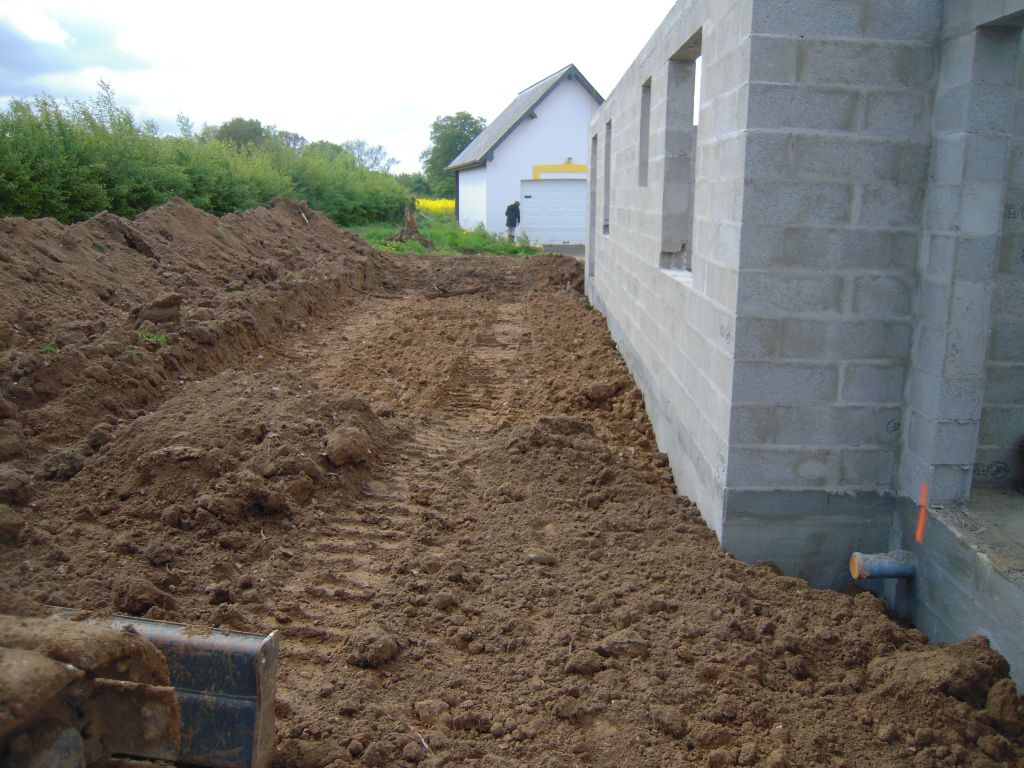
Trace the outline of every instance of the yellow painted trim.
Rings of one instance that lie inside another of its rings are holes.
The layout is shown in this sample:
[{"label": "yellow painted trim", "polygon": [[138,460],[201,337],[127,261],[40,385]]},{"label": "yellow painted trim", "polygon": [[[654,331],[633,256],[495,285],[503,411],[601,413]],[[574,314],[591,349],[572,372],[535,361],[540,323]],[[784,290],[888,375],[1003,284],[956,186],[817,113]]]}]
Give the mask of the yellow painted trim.
[{"label": "yellow painted trim", "polygon": [[588,169],[587,165],[571,163],[563,163],[561,164],[543,164],[533,166],[533,179],[537,180],[541,179],[541,173],[586,173]]}]

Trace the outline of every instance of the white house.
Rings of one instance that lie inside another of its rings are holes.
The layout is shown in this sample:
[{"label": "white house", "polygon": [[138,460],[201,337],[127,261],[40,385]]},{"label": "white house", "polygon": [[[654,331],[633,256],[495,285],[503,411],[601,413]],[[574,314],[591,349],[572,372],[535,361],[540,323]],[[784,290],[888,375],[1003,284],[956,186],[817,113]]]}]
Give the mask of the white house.
[{"label": "white house", "polygon": [[546,244],[581,244],[585,241],[587,178],[587,128],[603,99],[573,64],[569,65],[525,90],[453,160],[447,169],[456,173],[456,211],[461,226],[470,230],[482,223],[489,232],[505,233],[505,209],[513,200],[521,201],[521,233],[526,233],[532,242]]}]

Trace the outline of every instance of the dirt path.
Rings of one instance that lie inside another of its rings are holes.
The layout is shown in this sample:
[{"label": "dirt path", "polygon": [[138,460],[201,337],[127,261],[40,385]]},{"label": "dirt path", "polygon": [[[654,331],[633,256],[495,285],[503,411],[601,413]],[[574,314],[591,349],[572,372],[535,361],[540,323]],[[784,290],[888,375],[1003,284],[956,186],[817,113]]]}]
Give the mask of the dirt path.
[{"label": "dirt path", "polygon": [[[1003,660],[982,641],[931,649],[919,633],[891,622],[874,596],[819,592],[766,566],[743,565],[722,552],[690,503],[676,495],[636,391],[602,321],[578,291],[580,267],[570,258],[376,257],[363,267],[367,278],[263,335],[263,343],[207,372],[162,383],[144,409],[108,421],[97,447],[68,478],[37,479],[31,506],[13,502],[0,518],[0,610],[31,613],[43,602],[103,613],[114,611],[283,634],[278,689],[278,766],[400,765],[519,766],[989,766],[1018,764],[1024,753],[1021,712]],[[48,434],[35,407],[36,436]],[[60,397],[44,407],[68,410]]]}]

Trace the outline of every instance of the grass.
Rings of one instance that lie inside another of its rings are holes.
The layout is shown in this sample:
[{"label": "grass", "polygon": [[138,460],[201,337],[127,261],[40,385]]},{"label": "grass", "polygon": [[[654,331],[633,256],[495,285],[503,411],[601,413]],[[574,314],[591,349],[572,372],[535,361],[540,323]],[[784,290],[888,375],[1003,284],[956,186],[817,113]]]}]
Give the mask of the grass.
[{"label": "grass", "polygon": [[43,345],[40,349],[40,351],[46,354],[59,354],[59,347],[55,341],[50,341]]},{"label": "grass", "polygon": [[405,419],[393,414],[387,417],[388,423],[397,431],[403,433],[407,433],[411,431],[411,426]]},{"label": "grass", "polygon": [[454,216],[441,215],[437,216],[420,212],[416,214],[420,232],[436,245],[432,251],[416,241],[402,243],[386,241],[402,229],[402,222],[388,222],[352,227],[353,231],[377,248],[402,253],[476,253],[499,254],[522,254],[534,253],[540,250],[529,245],[529,240],[525,233],[520,235],[515,242],[509,242],[507,238],[489,233],[481,226],[473,230],[466,230],[460,227]]},{"label": "grass", "polygon": [[105,252],[108,250],[109,246],[102,242],[96,240],[92,240],[92,245],[95,249],[101,252]]},{"label": "grass", "polygon": [[138,330],[138,338],[142,341],[149,342],[153,342],[159,346],[165,346],[167,342],[167,337],[165,331],[151,331],[144,329]]}]

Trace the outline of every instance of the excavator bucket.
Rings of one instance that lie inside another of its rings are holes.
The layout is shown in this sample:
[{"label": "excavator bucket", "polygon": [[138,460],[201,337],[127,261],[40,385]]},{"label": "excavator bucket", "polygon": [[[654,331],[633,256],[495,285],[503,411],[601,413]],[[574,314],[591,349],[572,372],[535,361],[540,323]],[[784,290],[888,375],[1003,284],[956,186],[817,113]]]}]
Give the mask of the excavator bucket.
[{"label": "excavator bucket", "polygon": [[[115,628],[129,627],[160,650],[166,660],[181,712],[181,738],[175,763],[214,768],[269,768],[274,746],[274,708],[278,637],[276,632],[264,635],[212,629],[202,630],[189,626],[160,621],[114,616],[109,622]],[[138,757],[164,757],[160,755],[132,755]]]},{"label": "excavator bucket", "polygon": [[37,768],[79,768],[116,757],[134,764],[154,760],[214,768],[269,768],[274,750],[274,710],[278,633],[266,635],[208,629],[160,621],[118,616],[86,622],[68,621],[71,611],[57,608],[51,618],[0,617],[0,765],[31,765]]}]

